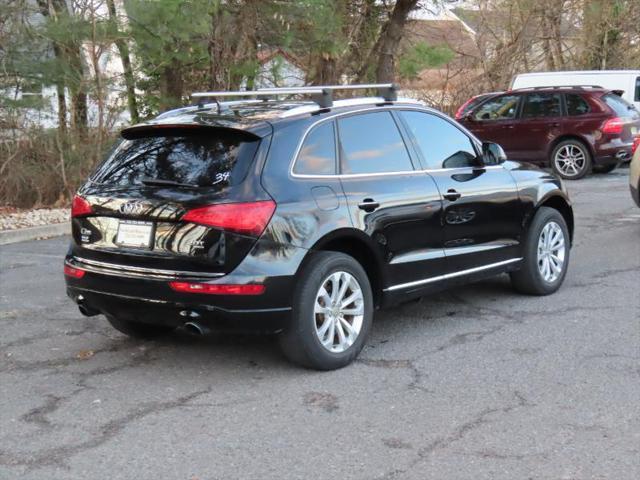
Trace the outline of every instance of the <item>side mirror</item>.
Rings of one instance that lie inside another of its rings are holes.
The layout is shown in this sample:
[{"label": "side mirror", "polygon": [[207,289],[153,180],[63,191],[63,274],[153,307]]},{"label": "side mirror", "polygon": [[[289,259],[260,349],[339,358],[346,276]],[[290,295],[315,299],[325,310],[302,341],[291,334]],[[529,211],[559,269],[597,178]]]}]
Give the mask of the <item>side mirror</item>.
[{"label": "side mirror", "polygon": [[483,163],[488,166],[499,165],[503,163],[507,160],[506,154],[500,145],[492,142],[483,142],[482,147],[482,151]]}]

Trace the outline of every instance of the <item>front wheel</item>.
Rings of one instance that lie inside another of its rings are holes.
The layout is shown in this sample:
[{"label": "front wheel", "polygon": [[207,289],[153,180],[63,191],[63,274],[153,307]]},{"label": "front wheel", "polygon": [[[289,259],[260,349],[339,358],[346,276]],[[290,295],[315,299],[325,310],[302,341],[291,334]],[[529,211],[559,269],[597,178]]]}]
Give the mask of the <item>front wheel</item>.
[{"label": "front wheel", "polygon": [[550,161],[552,170],[563,178],[570,180],[576,180],[584,177],[591,169],[592,159],[589,151],[585,144],[577,140],[570,139],[561,142],[552,150]]},{"label": "front wheel", "polygon": [[302,270],[293,300],[293,312],[291,325],[280,335],[279,339],[282,350],[286,357],[293,362],[302,366],[319,370],[331,370],[343,367],[351,363],[363,348],[372,322],[373,312],[373,299],[370,283],[366,273],[362,267],[353,257],[337,252],[316,252]]},{"label": "front wheel", "polygon": [[510,274],[513,286],[519,292],[532,295],[548,295],[558,290],[563,282],[568,268],[570,249],[568,228],[562,215],[557,210],[547,207],[540,207],[533,219],[527,233],[524,248],[524,256],[521,269]]}]

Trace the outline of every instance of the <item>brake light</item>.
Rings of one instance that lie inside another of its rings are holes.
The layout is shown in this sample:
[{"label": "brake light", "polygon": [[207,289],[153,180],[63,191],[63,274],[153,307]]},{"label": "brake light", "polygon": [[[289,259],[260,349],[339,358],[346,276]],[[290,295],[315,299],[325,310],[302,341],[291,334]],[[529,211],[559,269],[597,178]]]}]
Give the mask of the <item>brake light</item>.
[{"label": "brake light", "polygon": [[84,198],[78,195],[75,195],[72,202],[71,214],[72,218],[89,215],[93,213],[92,207],[88,201]]},{"label": "brake light", "polygon": [[265,286],[258,284],[246,284],[242,285],[236,284],[212,284],[202,283],[180,282],[170,282],[169,285],[175,291],[186,293],[196,293],[216,295],[261,295],[265,290]]},{"label": "brake light", "polygon": [[186,222],[190,222],[245,234],[257,236],[261,235],[271,218],[276,207],[276,203],[270,200],[254,202],[219,204],[196,208],[188,211],[183,215],[182,220]]},{"label": "brake light", "polygon": [[85,270],[82,270],[65,264],[64,267],[64,275],[67,276],[78,279],[82,278],[85,274]]},{"label": "brake light", "polygon": [[475,96],[470,98],[467,101],[461,105],[455,113],[455,119],[457,120],[461,119],[466,108],[476,97]]},{"label": "brake light", "polygon": [[607,134],[621,134],[623,129],[624,122],[620,117],[616,117],[608,120],[604,123],[602,129],[602,133]]},{"label": "brake light", "polygon": [[638,136],[634,138],[634,141],[632,145],[632,155],[634,154],[636,150],[640,147],[640,136]]}]

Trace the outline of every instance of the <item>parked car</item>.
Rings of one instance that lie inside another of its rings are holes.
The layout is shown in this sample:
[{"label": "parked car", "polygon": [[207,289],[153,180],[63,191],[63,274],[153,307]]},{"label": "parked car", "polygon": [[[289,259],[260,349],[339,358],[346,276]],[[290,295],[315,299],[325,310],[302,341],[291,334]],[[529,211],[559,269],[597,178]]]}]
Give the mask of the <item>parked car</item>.
[{"label": "parked car", "polygon": [[630,189],[631,195],[636,204],[640,207],[640,137],[636,137],[633,148],[634,153],[633,158],[630,165],[630,172],[629,179]]},{"label": "parked car", "polygon": [[502,146],[510,159],[531,162],[542,165],[549,165],[560,176],[567,179],[580,179],[592,170],[597,173],[605,173],[614,169],[618,164],[631,159],[631,148],[635,137],[640,134],[640,115],[634,106],[607,89],[577,86],[573,87],[546,87],[514,90],[490,97],[469,111],[460,122],[482,140],[496,142]]},{"label": "parked car", "polygon": [[285,355],[297,364],[318,369],[335,369],[351,363],[365,344],[375,309],[403,302],[431,292],[507,272],[516,290],[532,295],[548,295],[560,288],[567,271],[574,224],[571,204],[559,178],[534,167],[507,160],[499,145],[479,142],[472,134],[444,114],[409,100],[397,100],[391,86],[384,86],[385,97],[332,101],[330,88],[296,89],[296,94],[310,93],[317,102],[271,100],[199,105],[163,115],[158,119],[122,130],[122,142],[79,190],[72,207],[72,239],[64,267],[68,293],[86,316],[104,314],[114,328],[128,335],[146,337],[163,334],[182,326],[198,333],[212,327],[277,332]]},{"label": "parked car", "polygon": [[627,102],[635,105],[640,112],[640,70],[598,70],[594,71],[565,71],[525,73],[514,76],[509,89],[516,89],[551,86],[596,85],[612,91],[618,91]]},{"label": "parked car", "polygon": [[492,92],[476,95],[470,98],[457,109],[454,116],[455,120],[459,120],[469,113],[469,111],[476,107],[478,105],[485,100],[493,96],[503,93],[504,92]]}]

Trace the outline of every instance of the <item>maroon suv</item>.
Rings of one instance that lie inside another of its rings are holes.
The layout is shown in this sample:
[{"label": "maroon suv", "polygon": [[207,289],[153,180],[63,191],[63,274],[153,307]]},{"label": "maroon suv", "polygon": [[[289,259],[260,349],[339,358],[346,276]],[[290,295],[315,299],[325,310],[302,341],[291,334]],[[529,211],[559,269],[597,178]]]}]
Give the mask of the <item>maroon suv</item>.
[{"label": "maroon suv", "polygon": [[579,87],[540,87],[514,90],[490,96],[472,108],[459,121],[482,140],[500,143],[510,159],[549,165],[560,176],[567,179],[580,179],[592,169],[596,172],[606,173],[614,169],[619,163],[630,159],[632,145],[636,136],[640,135],[640,115],[635,108],[614,92],[600,87]]}]

